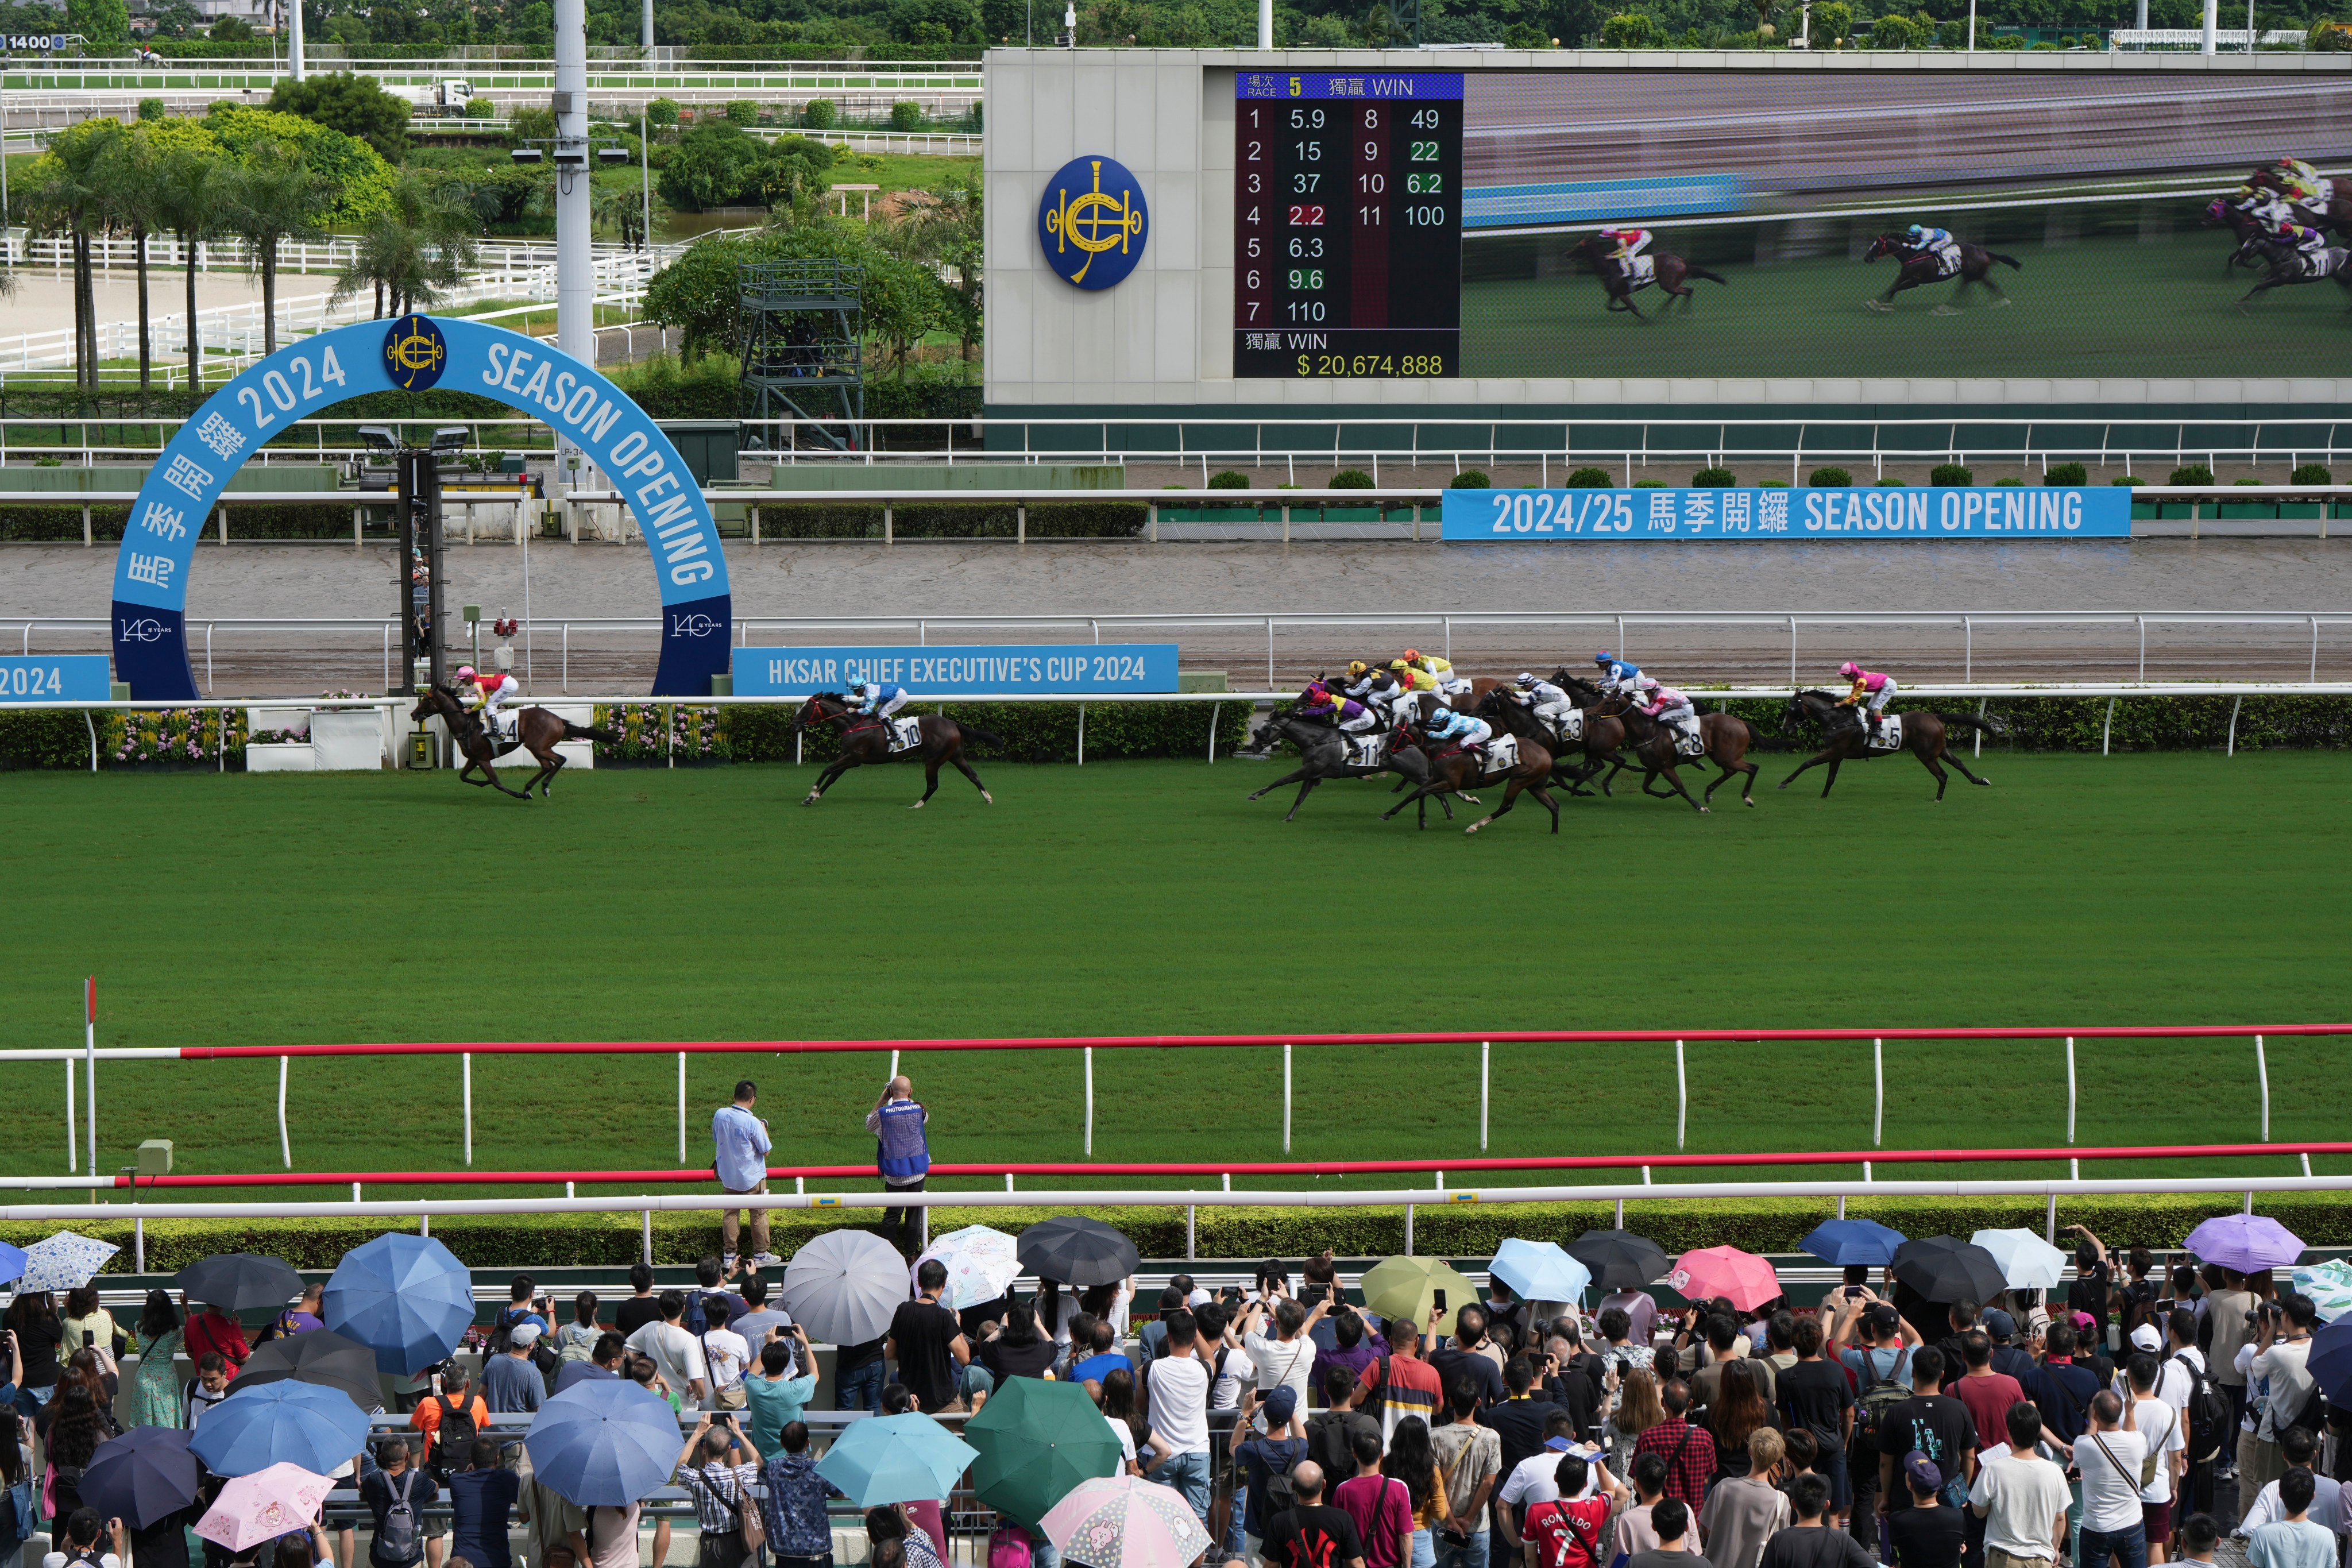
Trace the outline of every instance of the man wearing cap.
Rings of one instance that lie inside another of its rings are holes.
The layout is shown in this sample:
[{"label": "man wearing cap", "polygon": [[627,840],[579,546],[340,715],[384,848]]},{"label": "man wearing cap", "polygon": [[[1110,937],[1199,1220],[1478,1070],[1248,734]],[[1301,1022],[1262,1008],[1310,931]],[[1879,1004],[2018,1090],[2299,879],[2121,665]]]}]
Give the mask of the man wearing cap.
[{"label": "man wearing cap", "polygon": [[545,1397],[545,1383],[531,1357],[541,1331],[535,1318],[515,1323],[509,1331],[509,1349],[505,1353],[488,1356],[483,1374],[483,1396],[492,1413],[536,1413]]},{"label": "man wearing cap", "polygon": [[1285,1384],[1275,1387],[1258,1406],[1265,1417],[1265,1433],[1253,1436],[1247,1423],[1235,1426],[1236,1436],[1248,1436],[1234,1448],[1234,1459],[1246,1472],[1246,1496],[1244,1507],[1244,1560],[1255,1568],[1261,1561],[1265,1539],[1275,1514],[1270,1506],[1272,1479],[1277,1476],[1290,1477],[1296,1496],[1296,1470],[1307,1459],[1308,1445],[1296,1420],[1297,1402],[1296,1391]]},{"label": "man wearing cap", "polygon": [[2018,1329],[2014,1317],[2003,1309],[1992,1308],[1982,1315],[1981,1326],[1991,1342],[1992,1350],[1989,1363],[1992,1370],[2014,1378],[2021,1389],[2027,1385],[2034,1366],[2032,1352],[2017,1343]]}]

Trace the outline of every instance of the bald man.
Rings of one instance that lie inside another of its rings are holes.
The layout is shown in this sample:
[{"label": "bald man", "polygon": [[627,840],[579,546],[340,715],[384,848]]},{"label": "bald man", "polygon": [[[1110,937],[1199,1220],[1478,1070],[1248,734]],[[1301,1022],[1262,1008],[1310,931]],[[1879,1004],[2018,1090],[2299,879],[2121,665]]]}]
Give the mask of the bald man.
[{"label": "bald man", "polygon": [[1301,1459],[1293,1466],[1290,1476],[1294,1500],[1292,1507],[1269,1519],[1261,1549],[1261,1568],[1365,1568],[1364,1546],[1356,1521],[1345,1510],[1327,1505],[1325,1472],[1312,1460]]},{"label": "bald man", "polygon": [[[912,1098],[911,1080],[902,1075],[891,1079],[865,1122],[877,1139],[877,1169],[887,1190],[908,1192],[922,1190],[930,1162],[926,1131],[928,1110]],[[913,1206],[887,1208],[882,1221],[884,1236],[909,1258],[919,1249]]]}]

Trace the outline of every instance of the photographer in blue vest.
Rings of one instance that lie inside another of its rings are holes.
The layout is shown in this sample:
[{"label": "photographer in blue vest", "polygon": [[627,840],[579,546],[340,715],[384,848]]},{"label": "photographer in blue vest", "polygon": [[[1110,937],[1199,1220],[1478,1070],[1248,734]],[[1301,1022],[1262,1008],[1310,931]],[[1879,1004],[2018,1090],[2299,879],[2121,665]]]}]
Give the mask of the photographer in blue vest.
[{"label": "photographer in blue vest", "polygon": [[[896,1192],[922,1190],[930,1162],[926,1133],[928,1110],[911,1098],[911,1081],[903,1075],[892,1078],[865,1122],[877,1139],[877,1167],[886,1187]],[[916,1251],[917,1226],[912,1207],[893,1207],[884,1211],[883,1234],[904,1254],[911,1258]]]}]

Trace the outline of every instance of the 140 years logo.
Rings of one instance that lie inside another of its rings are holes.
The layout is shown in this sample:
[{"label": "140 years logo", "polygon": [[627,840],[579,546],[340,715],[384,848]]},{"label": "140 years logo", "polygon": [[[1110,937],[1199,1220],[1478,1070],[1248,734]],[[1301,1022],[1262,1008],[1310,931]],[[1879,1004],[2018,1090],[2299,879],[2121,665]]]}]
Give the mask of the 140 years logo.
[{"label": "140 years logo", "polygon": [[1148,235],[1148,209],[1139,184],[1130,172],[1113,159],[1087,156],[1070,161],[1049,182],[1039,206],[1038,235],[1048,262],[1058,276],[1081,289],[1107,289],[1126,279],[1140,258]]}]

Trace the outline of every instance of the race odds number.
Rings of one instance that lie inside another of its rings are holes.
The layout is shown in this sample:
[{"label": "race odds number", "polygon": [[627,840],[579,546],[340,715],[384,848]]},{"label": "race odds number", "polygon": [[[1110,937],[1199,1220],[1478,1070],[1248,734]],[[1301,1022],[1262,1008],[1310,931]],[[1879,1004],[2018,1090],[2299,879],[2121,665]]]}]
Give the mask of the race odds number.
[{"label": "race odds number", "polygon": [[1247,378],[1431,378],[1458,375],[1463,149],[1463,78],[1459,73],[1242,72],[1236,74],[1235,375]]}]

